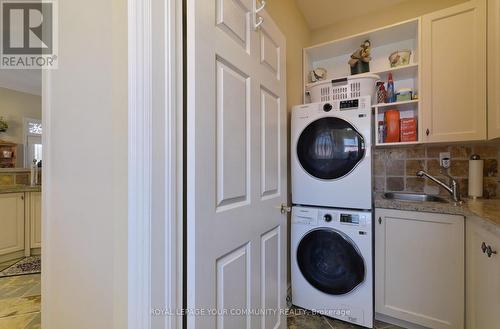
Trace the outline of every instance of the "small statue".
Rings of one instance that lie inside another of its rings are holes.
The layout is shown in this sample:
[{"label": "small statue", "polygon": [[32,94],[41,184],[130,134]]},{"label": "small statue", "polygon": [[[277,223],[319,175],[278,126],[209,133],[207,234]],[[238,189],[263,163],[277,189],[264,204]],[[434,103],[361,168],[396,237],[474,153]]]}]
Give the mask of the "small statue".
[{"label": "small statue", "polygon": [[371,61],[371,56],[370,58],[371,50],[371,44],[369,40],[365,40],[363,44],[361,44],[359,48],[351,55],[351,60],[350,58],[349,63],[351,67],[356,66],[356,64],[360,61],[367,63]]},{"label": "small statue", "polygon": [[365,40],[360,46],[352,55],[348,63],[351,67],[351,74],[356,74],[360,73],[369,72],[369,63],[371,60],[371,44],[369,40]]}]

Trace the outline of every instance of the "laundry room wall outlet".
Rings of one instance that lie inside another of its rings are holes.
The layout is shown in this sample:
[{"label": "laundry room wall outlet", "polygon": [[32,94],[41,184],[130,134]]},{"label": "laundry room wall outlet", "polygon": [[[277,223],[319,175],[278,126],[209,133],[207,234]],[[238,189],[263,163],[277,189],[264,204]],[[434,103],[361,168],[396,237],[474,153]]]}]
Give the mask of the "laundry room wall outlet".
[{"label": "laundry room wall outlet", "polygon": [[447,169],[450,167],[451,163],[451,157],[450,152],[441,152],[439,155],[440,162],[440,166],[446,169]]}]

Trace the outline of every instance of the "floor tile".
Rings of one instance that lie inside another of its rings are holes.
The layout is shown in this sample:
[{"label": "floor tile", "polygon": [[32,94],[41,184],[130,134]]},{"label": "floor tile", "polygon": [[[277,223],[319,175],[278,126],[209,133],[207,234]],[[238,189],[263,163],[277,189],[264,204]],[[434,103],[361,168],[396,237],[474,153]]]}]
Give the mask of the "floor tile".
[{"label": "floor tile", "polygon": [[20,297],[12,298],[0,299],[0,318],[5,317],[11,316],[31,313],[40,312],[41,296],[32,296],[28,297]]},{"label": "floor tile", "polygon": [[[0,299],[27,296],[26,294],[30,291],[36,286],[40,285],[40,274],[35,274],[33,275],[28,275],[16,276],[0,278]],[[35,295],[32,292],[31,295]]]},{"label": "floor tile", "polygon": [[[29,314],[24,314],[13,316],[8,317],[0,318],[0,329],[23,329],[27,328],[28,325],[37,317],[39,313],[31,313]],[[31,327],[34,328],[38,328],[36,327]]]},{"label": "floor tile", "polygon": [[[311,312],[295,306],[292,306],[287,318],[288,324],[288,329],[361,329],[366,327],[359,326],[342,321],[317,314]],[[374,329],[404,329],[376,320],[374,320]]]},{"label": "floor tile", "polygon": [[28,325],[24,328],[22,329],[40,329],[41,327],[41,313],[37,313],[36,315]]},{"label": "floor tile", "polygon": [[327,322],[325,321],[323,317],[315,315],[307,314],[305,315],[299,315],[288,317],[288,329],[331,329]]}]

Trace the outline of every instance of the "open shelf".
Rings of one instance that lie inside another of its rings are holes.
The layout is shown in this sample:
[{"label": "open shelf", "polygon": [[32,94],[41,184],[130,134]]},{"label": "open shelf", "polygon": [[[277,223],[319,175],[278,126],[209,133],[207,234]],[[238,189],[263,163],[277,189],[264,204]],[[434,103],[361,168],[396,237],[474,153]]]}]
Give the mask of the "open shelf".
[{"label": "open shelf", "polygon": [[396,146],[415,145],[420,144],[422,143],[420,141],[410,142],[400,142],[384,143],[380,143],[377,141],[375,146],[380,147],[385,146],[389,147]]},{"label": "open shelf", "polygon": [[[393,74],[393,80],[406,80],[415,78],[418,74],[418,63],[410,64],[398,67],[390,68],[379,71],[374,71],[356,75],[356,77],[360,77],[364,75],[373,74],[380,76],[380,80],[386,82],[388,78],[388,74],[391,73]],[[306,84],[306,89],[307,89],[321,83],[332,80],[346,78],[352,75],[344,76],[328,77],[324,80]]]},{"label": "open shelf", "polygon": [[408,110],[414,108],[415,104],[418,104],[419,100],[415,98],[415,100],[404,101],[388,103],[381,103],[373,105],[372,108],[378,108],[379,112],[379,113],[385,111],[388,107],[393,108],[402,111]]}]

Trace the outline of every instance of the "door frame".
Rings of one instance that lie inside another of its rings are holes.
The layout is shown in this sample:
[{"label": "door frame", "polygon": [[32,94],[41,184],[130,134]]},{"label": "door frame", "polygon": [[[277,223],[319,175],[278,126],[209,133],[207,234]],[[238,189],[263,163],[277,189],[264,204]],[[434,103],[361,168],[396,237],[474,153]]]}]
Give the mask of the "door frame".
[{"label": "door frame", "polygon": [[[127,305],[128,313],[127,318],[128,328],[151,329],[153,292],[151,288],[152,274],[160,265],[164,273],[161,292],[163,310],[181,310],[183,300],[183,226],[183,103],[182,0],[128,0],[128,31],[122,31],[128,34],[128,229],[127,250],[118,252],[126,253],[128,262],[127,279],[127,301],[118,301]],[[51,70],[42,70],[42,122],[44,129],[42,139],[44,157],[50,160],[51,120]],[[51,166],[45,166],[42,190],[42,248],[49,243],[51,234],[48,219],[51,213],[50,205]],[[158,184],[152,184],[154,174],[153,139],[155,143],[155,149],[162,148],[164,162],[154,170],[162,170],[163,180]],[[163,314],[162,329],[182,328],[182,317]],[[163,216],[152,216],[152,196],[160,197],[165,203]],[[159,252],[165,259],[152,263],[151,253],[153,244],[163,248]],[[163,241],[153,241],[152,224],[162,223],[164,230],[154,237]],[[41,253],[44,266],[50,267],[50,257],[45,253]],[[153,116],[164,117],[162,124],[154,125]],[[48,286],[42,285],[42,294],[50,294]],[[42,317],[42,326],[46,328],[46,318]],[[157,13],[152,9],[158,7],[164,8]],[[159,134],[165,138],[154,140]],[[42,302],[42,313],[47,306]],[[42,273],[42,283],[46,279]]]},{"label": "door frame", "polygon": [[[128,328],[151,328],[152,310],[152,299],[161,300],[163,309],[173,311],[182,309],[183,285],[183,139],[183,121],[182,16],[182,0],[128,0],[128,116],[129,120],[128,161],[128,294]],[[162,328],[182,328],[182,317],[163,314]],[[161,271],[165,274],[160,282],[154,282],[164,287],[157,298],[153,297],[152,284],[153,271]],[[163,246],[164,260],[152,263],[152,248]],[[152,207],[153,198],[164,200],[164,209],[159,216]],[[158,149],[163,155],[163,166],[154,166]],[[161,234],[153,236],[152,226],[159,226],[165,228]],[[153,178],[157,176],[165,178],[160,184],[153,184]],[[152,117],[160,117],[164,119],[162,123],[156,125]]]}]

